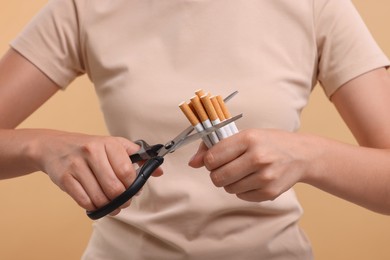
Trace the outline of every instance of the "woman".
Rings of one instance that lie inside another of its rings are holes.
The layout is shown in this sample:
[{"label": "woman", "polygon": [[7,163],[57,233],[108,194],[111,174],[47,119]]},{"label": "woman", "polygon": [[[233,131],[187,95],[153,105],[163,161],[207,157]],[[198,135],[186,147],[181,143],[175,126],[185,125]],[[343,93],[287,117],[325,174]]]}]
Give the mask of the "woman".
[{"label": "woman", "polygon": [[[246,114],[240,123],[241,132],[207,150],[202,146],[189,163],[194,168],[205,166],[201,170],[189,168],[186,163],[194,151],[190,148],[171,155],[164,164],[165,177],[152,180],[130,206],[114,217],[107,217],[97,222],[84,258],[89,259],[312,259],[310,245],[296,224],[301,214],[301,209],[291,189],[296,182],[304,182],[374,211],[386,214],[390,212],[390,195],[387,187],[390,165],[388,158],[390,124],[385,112],[389,109],[389,77],[385,69],[389,62],[373,40],[350,2],[346,0],[320,0],[295,3],[270,1],[117,1],[113,3],[55,0],[49,3],[12,44],[0,65],[0,127],[0,162],[3,178],[15,177],[39,170],[47,173],[54,182],[86,210],[93,210],[106,204],[132,183],[135,173],[128,156],[139,148],[131,140],[142,138],[152,143],[170,139],[182,128],[176,113],[178,103],[201,86],[215,93],[229,93],[232,88],[240,91],[239,100],[230,103],[231,109]],[[11,130],[59,90],[84,73],[88,74],[96,89],[111,137],[92,136],[44,129]],[[319,81],[361,145],[357,147],[312,135],[298,134],[300,111],[305,107],[312,88]]]}]

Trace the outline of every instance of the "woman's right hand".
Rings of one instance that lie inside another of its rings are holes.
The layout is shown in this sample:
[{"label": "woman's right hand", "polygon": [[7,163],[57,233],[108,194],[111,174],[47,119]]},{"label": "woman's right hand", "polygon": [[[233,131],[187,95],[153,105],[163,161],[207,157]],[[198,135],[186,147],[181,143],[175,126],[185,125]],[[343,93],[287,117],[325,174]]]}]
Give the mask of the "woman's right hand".
[{"label": "woman's right hand", "polygon": [[[50,130],[40,130],[40,134],[44,136],[31,142],[30,150],[30,156],[36,164],[37,169],[46,173],[56,185],[71,196],[80,206],[89,211],[92,211],[105,205],[122,193],[132,184],[136,176],[135,169],[128,156],[139,149],[138,145],[124,138],[119,137],[101,136],[96,136],[63,132]],[[153,175],[158,176],[162,175],[162,171],[159,167]],[[119,213],[120,209],[118,209],[111,214],[114,215]],[[130,201],[121,207],[124,208],[130,205]]]},{"label": "woman's right hand", "polygon": [[[130,154],[136,151],[139,146],[123,138],[95,136],[40,129],[13,129],[58,91],[59,86],[23,56],[11,48],[0,61],[0,179],[11,178],[24,175],[36,171],[43,171],[63,190],[69,194],[80,206],[89,211],[94,210],[104,205],[121,193],[131,184],[135,177],[135,171],[129,158]],[[154,175],[161,175],[162,171],[158,168]],[[119,209],[113,213],[118,213]]]}]

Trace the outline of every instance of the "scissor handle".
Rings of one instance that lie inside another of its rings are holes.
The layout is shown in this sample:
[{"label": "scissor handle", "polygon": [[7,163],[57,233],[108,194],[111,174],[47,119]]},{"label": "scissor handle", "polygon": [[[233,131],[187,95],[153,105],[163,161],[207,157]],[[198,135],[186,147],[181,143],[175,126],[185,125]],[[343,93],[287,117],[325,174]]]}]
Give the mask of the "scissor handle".
[{"label": "scissor handle", "polygon": [[164,157],[158,156],[150,159],[145,162],[145,164],[141,167],[135,180],[130,187],[126,189],[123,193],[114,199],[104,206],[96,210],[92,211],[87,211],[86,213],[88,217],[94,220],[101,218],[112,212],[128,201],[130,199],[139,192],[153,172],[164,162]]}]

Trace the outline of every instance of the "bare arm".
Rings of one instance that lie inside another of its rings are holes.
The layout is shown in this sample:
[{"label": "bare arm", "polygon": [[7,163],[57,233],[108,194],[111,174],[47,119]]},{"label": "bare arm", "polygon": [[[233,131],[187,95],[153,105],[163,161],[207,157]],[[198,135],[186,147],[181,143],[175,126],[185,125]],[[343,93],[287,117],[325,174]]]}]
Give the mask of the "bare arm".
[{"label": "bare arm", "polygon": [[350,145],[313,135],[301,134],[269,129],[252,129],[243,131],[236,135],[224,140],[207,151],[202,147],[190,162],[190,166],[197,167],[206,166],[210,171],[210,175],[213,182],[217,187],[222,187],[229,193],[236,194],[239,198],[250,201],[261,201],[274,199],[298,182],[305,182],[330,193],[374,211],[390,215],[390,112],[390,78],[385,69],[378,69],[354,79],[344,85],[333,95],[332,100],[349,127],[359,142],[361,146]]},{"label": "bare arm", "polygon": [[361,147],[340,144],[333,146],[330,142],[326,159],[322,164],[325,169],[312,179],[314,185],[351,201],[378,212],[390,214],[390,113],[390,77],[387,71],[382,68],[365,74],[347,83],[332,96],[332,100],[344,120],[356,138]]},{"label": "bare arm", "polygon": [[31,161],[27,156],[28,142],[25,138],[30,139],[35,137],[21,135],[20,131],[11,130],[19,124],[58,91],[58,86],[35,67],[14,50],[10,49],[0,61],[0,155],[0,179],[14,177],[33,172],[37,170]]},{"label": "bare arm", "polygon": [[[135,175],[135,171],[129,159],[128,155],[139,149],[137,145],[124,138],[105,136],[96,136],[45,129],[13,129],[58,91],[58,86],[32,64],[18,53],[11,48],[0,62],[0,179],[16,177],[38,171],[43,171],[63,190],[69,194],[80,206],[88,210],[93,210],[104,205],[124,191],[133,182]],[[161,168],[156,174],[161,174]]]},{"label": "bare arm", "polygon": [[48,78],[33,65],[12,49],[9,50],[0,61],[0,96],[1,100],[0,105],[0,128],[14,128],[32,113],[53,95],[58,91],[58,86]]}]

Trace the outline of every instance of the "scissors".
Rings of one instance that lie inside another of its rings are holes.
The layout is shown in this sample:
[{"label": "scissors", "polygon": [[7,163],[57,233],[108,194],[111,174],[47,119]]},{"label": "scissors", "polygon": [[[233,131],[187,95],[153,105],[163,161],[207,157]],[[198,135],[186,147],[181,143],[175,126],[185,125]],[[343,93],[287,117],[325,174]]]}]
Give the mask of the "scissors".
[{"label": "scissors", "polygon": [[[89,218],[95,220],[103,217],[112,212],[128,201],[130,199],[139,192],[153,172],[164,162],[164,156],[175,151],[179,148],[203,137],[232,122],[233,122],[242,117],[242,114],[235,116],[220,123],[195,134],[190,134],[194,130],[194,126],[189,126],[174,138],[165,144],[161,144],[149,145],[145,140],[138,140],[134,142],[141,147],[138,151],[130,156],[130,160],[134,163],[145,161],[145,162],[141,167],[137,169],[137,176],[134,182],[124,192],[104,206],[94,211],[87,211],[86,213]],[[225,102],[231,99],[237,92],[237,90],[224,99]]]}]

